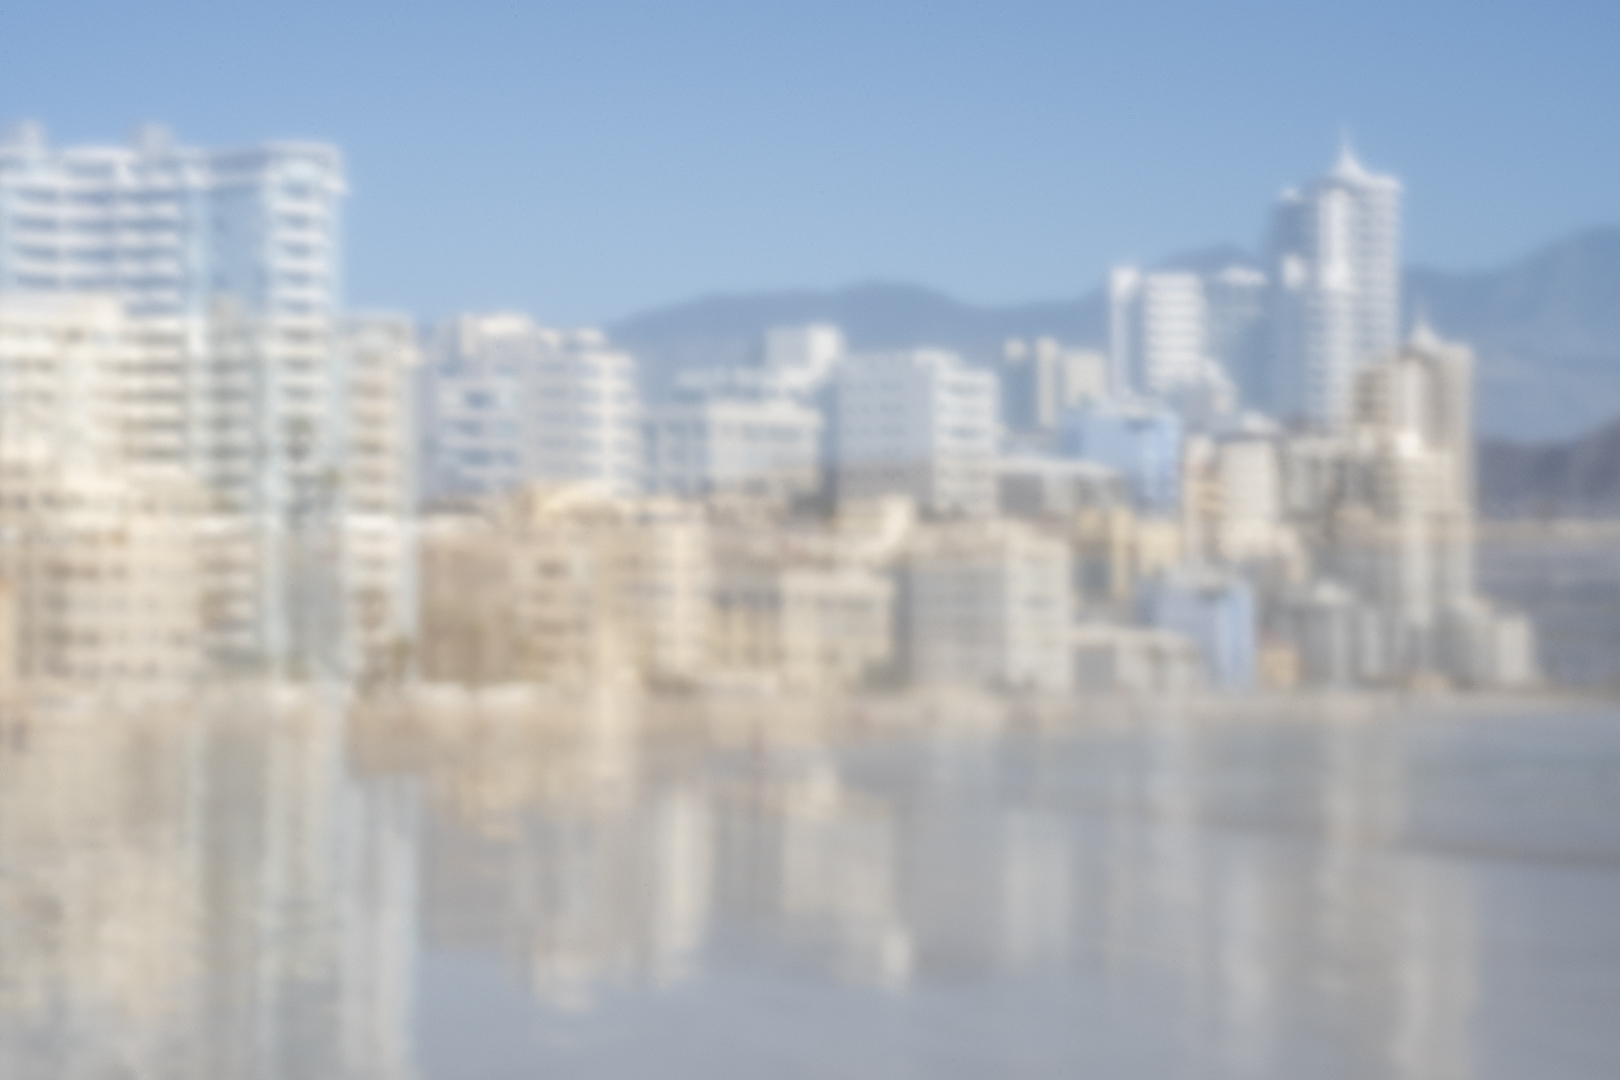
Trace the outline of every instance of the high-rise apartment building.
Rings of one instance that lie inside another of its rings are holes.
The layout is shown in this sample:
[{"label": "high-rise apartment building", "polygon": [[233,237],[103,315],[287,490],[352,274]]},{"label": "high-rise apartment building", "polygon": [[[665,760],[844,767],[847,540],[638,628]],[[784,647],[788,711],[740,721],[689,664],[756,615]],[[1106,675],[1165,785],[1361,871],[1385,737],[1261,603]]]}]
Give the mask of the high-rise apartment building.
[{"label": "high-rise apartment building", "polygon": [[818,410],[790,396],[769,394],[749,396],[694,395],[649,409],[645,430],[647,485],[650,491],[688,496],[727,492],[788,497],[815,493],[821,484],[820,464],[823,417]]},{"label": "high-rise apartment building", "polygon": [[1139,394],[1158,398],[1173,405],[1191,427],[1202,429],[1232,410],[1236,403],[1231,379],[1214,352],[1214,314],[1205,277],[1189,271],[1142,272],[1133,267],[1116,267],[1109,277],[1109,324],[1110,370],[1116,377],[1110,390],[1119,395]]},{"label": "high-rise apartment building", "polygon": [[228,151],[179,146],[162,127],[142,126],[129,146],[50,147],[37,124],[16,125],[0,147],[0,292],[98,293],[120,297],[134,315],[204,316],[215,299],[227,295],[254,312],[303,316],[329,314],[340,308],[342,279],[341,204],[347,190],[340,154],[330,145],[286,142]]},{"label": "high-rise apartment building", "polygon": [[1147,394],[1164,394],[1198,379],[1205,368],[1208,351],[1208,315],[1203,283],[1198,275],[1188,272],[1142,272],[1128,267],[1115,269],[1110,276],[1110,324],[1111,366],[1116,373],[1124,373],[1130,381],[1119,383]]},{"label": "high-rise apartment building", "polygon": [[1285,450],[1285,497],[1311,542],[1315,576],[1334,583],[1336,589],[1304,592],[1285,605],[1307,677],[1324,680],[1400,681],[1437,673],[1463,684],[1510,684],[1534,677],[1533,638],[1525,620],[1496,611],[1475,592],[1471,406],[1473,357],[1467,348],[1443,342],[1421,324],[1403,347],[1362,368],[1356,377],[1352,433],[1292,439]]},{"label": "high-rise apartment building", "polygon": [[1333,169],[1305,190],[1285,192],[1275,210],[1271,240],[1273,329],[1270,406],[1278,415],[1322,429],[1341,430],[1352,420],[1355,373],[1364,365],[1393,350],[1399,342],[1400,293],[1401,185],[1397,179],[1368,172],[1346,145]]},{"label": "high-rise apartment building", "polygon": [[[378,461],[409,442],[404,396],[415,361],[414,334],[389,331],[386,363],[379,360],[377,325],[342,315],[342,202],[347,190],[338,150],[311,143],[272,143],[235,151],[180,146],[159,127],[141,128],[130,146],[50,147],[38,126],[23,124],[0,145],[0,292],[14,325],[35,324],[33,338],[10,334],[0,365],[0,425],[40,429],[51,454],[79,454],[92,443],[103,468],[179,465],[204,486],[212,513],[204,532],[204,649],[215,663],[235,670],[360,675],[361,656],[376,653],[363,639],[409,637],[409,524],[404,515],[406,471]],[[372,541],[384,520],[395,554],[386,586],[358,565],[355,523],[364,516]],[[389,595],[387,626],[377,621],[378,603],[353,597]]]},{"label": "high-rise apartment building", "polygon": [[1064,411],[1104,397],[1110,390],[1108,379],[1109,361],[1104,354],[1092,350],[1067,347],[1050,337],[1041,337],[1029,342],[1014,337],[1003,343],[1002,394],[1005,417],[1010,429],[1031,436],[1048,436],[1056,432]]},{"label": "high-rise apartment building", "polygon": [[827,324],[809,324],[800,326],[785,326],[768,329],[764,337],[764,367],[778,387],[789,393],[809,394],[828,379],[845,354],[847,344],[839,327]]},{"label": "high-rise apartment building", "polygon": [[531,482],[592,481],[619,495],[639,491],[642,470],[641,411],[634,358],[611,347],[600,330],[562,330],[540,326],[523,313],[461,315],[446,322],[431,339],[418,386],[421,496],[428,501],[507,492]]},{"label": "high-rise apartment building", "polygon": [[1266,401],[1267,382],[1268,332],[1267,307],[1269,287],[1266,275],[1257,269],[1239,264],[1232,264],[1204,277],[1204,290],[1208,314],[1207,344],[1210,355],[1232,380],[1240,398],[1247,405],[1254,406]]},{"label": "high-rise apartment building", "polygon": [[844,500],[891,494],[910,495],[922,507],[935,512],[993,513],[996,505],[995,462],[998,436],[999,388],[995,372],[968,366],[954,353],[928,349],[851,355],[837,374],[835,450],[838,498]]}]

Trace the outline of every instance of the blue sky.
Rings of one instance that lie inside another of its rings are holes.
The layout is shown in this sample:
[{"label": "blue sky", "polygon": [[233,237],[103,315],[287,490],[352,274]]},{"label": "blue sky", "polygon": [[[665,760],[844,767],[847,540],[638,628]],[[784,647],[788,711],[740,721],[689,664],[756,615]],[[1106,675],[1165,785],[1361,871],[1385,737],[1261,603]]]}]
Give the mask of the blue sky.
[{"label": "blue sky", "polygon": [[1409,259],[1450,268],[1488,267],[1575,228],[1620,219],[1620,5],[1595,3],[882,3],[479,3],[159,3],[37,3],[0,12],[0,119],[38,118],[57,141],[120,140],[140,120],[165,121],[187,142],[236,145],[272,137],[318,137],[342,146],[350,168],[349,291],[355,305],[400,307],[428,318],[466,307],[519,306],[557,323],[604,320],[703,293],[884,280],[916,281],[985,304],[1073,296],[1094,285],[1106,265],[1224,240],[1253,243],[1275,192],[1326,167],[1346,126],[1369,164],[1406,181]]}]

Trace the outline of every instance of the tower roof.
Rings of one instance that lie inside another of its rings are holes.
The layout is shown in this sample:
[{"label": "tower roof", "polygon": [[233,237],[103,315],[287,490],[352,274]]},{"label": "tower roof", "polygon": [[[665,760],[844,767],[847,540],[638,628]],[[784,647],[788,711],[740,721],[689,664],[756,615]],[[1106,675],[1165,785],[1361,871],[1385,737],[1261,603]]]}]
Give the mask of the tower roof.
[{"label": "tower roof", "polygon": [[1424,309],[1419,307],[1414,323],[1407,340],[1407,345],[1413,349],[1430,352],[1445,348],[1446,343],[1433,328]]},{"label": "tower roof", "polygon": [[1367,169],[1356,156],[1349,134],[1345,133],[1341,138],[1338,156],[1333,166],[1323,178],[1324,182],[1341,184],[1356,187],[1377,187],[1398,190],[1401,184],[1395,177],[1377,174]]},{"label": "tower roof", "polygon": [[1350,181],[1365,181],[1372,178],[1372,174],[1362,165],[1356,156],[1348,132],[1341,136],[1339,155],[1333,167],[1329,173],[1329,177]]}]

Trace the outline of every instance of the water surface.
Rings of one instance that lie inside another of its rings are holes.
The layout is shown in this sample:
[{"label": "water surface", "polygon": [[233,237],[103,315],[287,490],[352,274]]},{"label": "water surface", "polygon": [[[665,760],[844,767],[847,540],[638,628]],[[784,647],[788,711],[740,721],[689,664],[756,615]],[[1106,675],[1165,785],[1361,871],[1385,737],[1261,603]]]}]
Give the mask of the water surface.
[{"label": "water surface", "polygon": [[573,703],[349,709],[340,700],[282,691],[140,707],[60,707],[8,714],[0,733],[0,1077],[40,1077],[1177,1077],[1615,1077],[1620,1064],[1620,712],[1599,705],[1301,705],[1297,707],[1086,706],[1065,717],[917,709],[819,724],[768,702],[683,721],[627,696]]}]

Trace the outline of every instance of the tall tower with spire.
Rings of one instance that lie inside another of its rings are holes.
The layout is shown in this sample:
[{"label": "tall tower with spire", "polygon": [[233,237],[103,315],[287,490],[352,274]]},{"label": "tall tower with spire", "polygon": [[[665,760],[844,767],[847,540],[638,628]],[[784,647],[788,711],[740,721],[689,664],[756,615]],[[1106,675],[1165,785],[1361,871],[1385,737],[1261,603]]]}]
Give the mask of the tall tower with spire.
[{"label": "tall tower with spire", "polygon": [[1364,365],[1394,349],[1399,344],[1400,284],[1401,185],[1396,178],[1372,173],[1360,163],[1346,138],[1334,167],[1304,190],[1290,190],[1283,193],[1274,214],[1269,254],[1272,266],[1274,335],[1270,387],[1270,406],[1281,415],[1327,431],[1342,428],[1351,420],[1355,374]]}]

